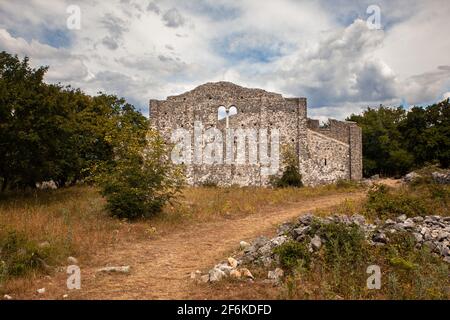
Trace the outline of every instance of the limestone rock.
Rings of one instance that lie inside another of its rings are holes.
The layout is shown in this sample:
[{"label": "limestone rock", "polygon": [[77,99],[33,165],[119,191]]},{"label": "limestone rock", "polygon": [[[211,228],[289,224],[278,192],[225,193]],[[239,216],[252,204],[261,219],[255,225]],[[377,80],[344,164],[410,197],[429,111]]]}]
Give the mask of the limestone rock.
[{"label": "limestone rock", "polygon": [[305,225],[310,225],[313,219],[313,215],[309,213],[307,214],[306,214],[300,217],[299,220],[300,224]]},{"label": "limestone rock", "polygon": [[372,240],[377,243],[381,243],[386,244],[388,241],[386,234],[382,232],[377,232],[377,233],[373,235]]},{"label": "limestone rock", "polygon": [[284,275],[284,271],[282,269],[278,268],[277,268],[273,271],[269,271],[268,274],[268,279],[272,280],[276,282],[279,282]]},{"label": "limestone rock", "polygon": [[251,246],[248,242],[244,241],[240,241],[240,246],[241,250],[244,250],[250,247]]},{"label": "limestone rock", "polygon": [[242,273],[238,270],[232,270],[230,273],[230,277],[236,279],[240,279],[242,277]]},{"label": "limestone rock", "polygon": [[104,273],[122,273],[126,274],[130,273],[130,266],[116,266],[114,267],[105,267],[97,270],[97,272]]},{"label": "limestone rock", "polygon": [[407,183],[410,183],[419,178],[421,178],[421,176],[415,172],[411,172],[404,176],[403,181]]},{"label": "limestone rock", "polygon": [[190,277],[193,281],[194,280],[198,281],[202,275],[201,271],[197,270],[198,271],[192,272],[191,272]]},{"label": "limestone rock", "polygon": [[232,257],[230,257],[229,256],[228,261],[229,266],[233,268],[233,269],[237,268],[238,264],[238,261]]},{"label": "limestone rock", "polygon": [[290,232],[293,228],[293,224],[289,222],[286,222],[282,224],[278,227],[277,234],[280,236],[285,235],[285,234]]},{"label": "limestone rock", "polygon": [[433,172],[432,175],[433,180],[437,183],[440,184],[450,184],[450,172],[444,173],[437,172]]},{"label": "limestone rock", "polygon": [[310,243],[313,250],[316,251],[320,250],[320,249],[322,245],[322,241],[320,237],[316,235],[311,239],[311,243]]},{"label": "limestone rock", "polygon": [[42,289],[37,289],[37,293],[40,294],[44,294],[46,291],[46,289],[44,288],[40,288]]},{"label": "limestone rock", "polygon": [[240,269],[240,271],[244,277],[254,280],[255,279],[251,272],[247,268],[244,268]]},{"label": "limestone rock", "polygon": [[221,280],[225,278],[226,277],[226,273],[223,271],[217,268],[214,268],[209,271],[209,281],[212,282],[216,282]]},{"label": "limestone rock", "polygon": [[71,256],[67,258],[67,261],[69,265],[78,265],[78,260],[74,257]]}]

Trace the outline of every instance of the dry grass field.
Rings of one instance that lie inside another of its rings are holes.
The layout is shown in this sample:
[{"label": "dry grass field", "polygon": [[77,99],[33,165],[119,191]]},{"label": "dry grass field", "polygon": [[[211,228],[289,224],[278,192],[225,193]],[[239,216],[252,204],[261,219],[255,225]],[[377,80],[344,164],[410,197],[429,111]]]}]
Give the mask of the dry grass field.
[{"label": "dry grass field", "polygon": [[75,256],[81,264],[89,264],[93,258],[111,248],[161,239],[166,236],[201,225],[221,221],[226,227],[227,221],[239,219],[265,212],[274,212],[306,202],[313,203],[315,199],[361,192],[361,187],[354,184],[341,184],[312,188],[288,189],[240,188],[186,188],[176,202],[167,206],[162,213],[150,219],[131,222],[110,217],[104,208],[105,202],[94,187],[80,186],[53,191],[39,191],[22,194],[3,194],[0,204],[0,241],[2,247],[9,248],[8,267],[3,264],[0,289],[1,294],[15,293],[17,297],[22,293],[33,293],[36,289],[36,281],[46,277],[50,279],[54,274],[51,270],[60,268],[66,264],[67,257]]}]

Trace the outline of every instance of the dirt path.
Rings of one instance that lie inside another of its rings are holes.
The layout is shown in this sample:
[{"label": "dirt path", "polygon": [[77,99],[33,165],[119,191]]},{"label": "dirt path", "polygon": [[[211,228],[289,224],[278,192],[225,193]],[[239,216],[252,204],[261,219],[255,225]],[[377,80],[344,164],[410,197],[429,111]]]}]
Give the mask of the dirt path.
[{"label": "dirt path", "polygon": [[[365,193],[355,193],[353,194],[343,194],[320,197],[296,204],[292,208],[274,212],[268,212],[256,214],[233,220],[222,219],[219,221],[201,224],[183,231],[176,232],[159,239],[142,241],[132,244],[120,245],[113,250],[109,250],[96,256],[89,266],[81,266],[82,272],[82,291],[70,291],[70,297],[78,299],[189,299],[192,286],[188,275],[194,270],[207,270],[224,258],[232,251],[236,249],[241,240],[251,240],[260,235],[273,233],[276,225],[310,211],[321,209],[337,205],[347,199],[360,199]],[[129,265],[133,268],[129,275],[110,274],[110,275],[96,274],[95,270],[106,265]],[[47,283],[49,296],[58,295],[52,298],[61,298],[65,292],[60,291],[62,286],[54,285],[54,292]],[[60,283],[66,276],[62,274],[60,279],[55,282]]]}]

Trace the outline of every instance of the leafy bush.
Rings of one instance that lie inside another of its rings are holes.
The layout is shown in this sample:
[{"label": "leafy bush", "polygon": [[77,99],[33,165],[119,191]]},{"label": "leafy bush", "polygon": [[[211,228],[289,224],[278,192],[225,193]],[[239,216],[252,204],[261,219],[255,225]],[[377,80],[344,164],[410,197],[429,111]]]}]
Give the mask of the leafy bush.
[{"label": "leafy bush", "polygon": [[30,241],[23,235],[14,232],[10,232],[0,237],[0,282],[9,277],[22,276],[34,270],[38,270],[43,268],[45,259],[47,255],[46,249],[41,248],[34,242]]},{"label": "leafy bush", "polygon": [[311,261],[311,255],[306,244],[304,242],[300,243],[295,241],[289,241],[278,247],[273,252],[278,255],[280,263],[282,267],[288,270],[292,270],[300,266],[307,268],[309,268]]},{"label": "leafy bush", "polygon": [[346,266],[360,264],[364,259],[367,248],[365,241],[365,237],[363,232],[357,224],[348,225],[343,223],[319,223],[317,220],[312,223],[310,232],[313,234],[317,234],[324,242],[324,258],[327,264],[331,266]]},{"label": "leafy bush", "polygon": [[295,148],[291,146],[284,146],[282,154],[283,160],[284,169],[283,173],[281,177],[277,176],[270,176],[270,183],[273,187],[277,188],[296,187],[303,187],[302,176],[300,173],[299,161],[297,153],[295,152]]},{"label": "leafy bush", "polygon": [[425,202],[421,198],[405,192],[394,192],[388,187],[384,185],[377,185],[368,191],[367,201],[365,205],[367,214],[377,217],[384,218],[397,216],[405,214],[407,217],[422,216],[427,215],[428,211]]},{"label": "leafy bush", "polygon": [[169,157],[169,150],[162,137],[156,131],[150,130],[144,140],[133,132],[122,132],[115,149],[115,160],[102,170],[97,179],[102,189],[102,194],[107,198],[107,207],[113,216],[120,218],[134,219],[142,217],[148,217],[161,211],[164,205],[172,199],[180,192],[184,182],[184,178],[182,168],[173,164]]}]

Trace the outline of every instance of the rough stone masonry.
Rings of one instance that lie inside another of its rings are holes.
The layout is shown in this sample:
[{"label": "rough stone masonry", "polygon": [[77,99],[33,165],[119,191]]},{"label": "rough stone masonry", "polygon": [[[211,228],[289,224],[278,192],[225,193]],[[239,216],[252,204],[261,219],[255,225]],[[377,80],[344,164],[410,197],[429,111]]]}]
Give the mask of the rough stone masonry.
[{"label": "rough stone masonry", "polygon": [[[219,107],[223,106],[228,109],[234,105],[238,113],[228,118],[228,126],[232,129],[265,129],[269,132],[279,130],[279,142],[281,146],[288,145],[295,147],[299,160],[303,183],[307,185],[314,185],[331,183],[341,179],[358,180],[362,179],[362,133],[356,123],[339,121],[330,119],[329,126],[321,127],[318,121],[307,118],[307,98],[285,98],[281,95],[258,89],[245,88],[228,82],[218,82],[216,83],[207,83],[180,95],[168,97],[165,101],[150,100],[150,116],[151,126],[159,130],[166,139],[170,140],[174,130],[181,128],[194,132],[195,123],[201,122],[203,130],[215,128],[225,133],[227,123],[226,119],[219,120],[218,113]],[[238,185],[243,186],[266,186],[269,182],[269,177],[261,173],[261,163],[235,163],[186,164],[188,184],[193,185],[202,185],[206,183],[214,183],[220,186]],[[283,170],[281,166],[276,174],[281,175]],[[236,146],[234,146],[234,156],[236,156]]]}]

